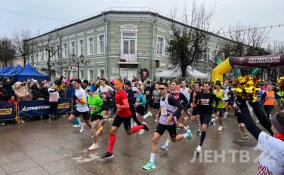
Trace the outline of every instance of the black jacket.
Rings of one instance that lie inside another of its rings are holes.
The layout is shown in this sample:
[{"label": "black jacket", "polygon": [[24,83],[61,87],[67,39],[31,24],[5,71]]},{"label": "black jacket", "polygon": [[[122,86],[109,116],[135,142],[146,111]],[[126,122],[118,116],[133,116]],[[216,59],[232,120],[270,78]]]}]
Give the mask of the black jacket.
[{"label": "black jacket", "polygon": [[0,101],[3,101],[1,102],[5,101],[5,103],[8,99],[9,100],[7,96],[7,92],[5,88],[0,88]]},{"label": "black jacket", "polygon": [[37,100],[40,96],[40,89],[38,88],[36,84],[35,84],[31,87],[33,100]]},{"label": "black jacket", "polygon": [[45,99],[45,100],[49,99],[49,95],[48,88],[46,87],[42,87],[40,90],[40,97]]},{"label": "black jacket", "polygon": [[136,101],[136,99],[134,95],[134,91],[133,93],[132,89],[128,90],[125,90],[128,96],[128,100],[130,109],[134,108],[134,105]]},{"label": "black jacket", "polygon": [[7,79],[3,81],[3,88],[6,89],[6,93],[7,99],[10,99],[12,95],[13,97],[14,95],[14,91],[13,93],[12,85],[14,85],[16,81],[16,76],[14,76],[9,79],[11,79],[10,82],[7,82]]}]

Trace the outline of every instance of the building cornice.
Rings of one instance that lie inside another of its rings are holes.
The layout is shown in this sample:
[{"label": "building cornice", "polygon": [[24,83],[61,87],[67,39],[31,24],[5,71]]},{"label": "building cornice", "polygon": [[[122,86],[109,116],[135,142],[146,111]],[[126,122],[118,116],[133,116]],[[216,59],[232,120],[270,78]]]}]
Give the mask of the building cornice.
[{"label": "building cornice", "polygon": [[167,28],[170,29],[171,24],[174,23],[179,27],[185,27],[200,31],[205,32],[212,36],[231,42],[236,43],[240,43],[230,39],[220,36],[214,33],[193,27],[181,22],[172,19],[161,15],[157,13],[149,11],[115,11],[111,10],[111,11],[102,12],[101,14],[82,20],[53,30],[49,32],[43,34],[29,39],[27,41],[47,38],[50,34],[58,34],[58,36],[63,36],[73,33],[91,28],[97,25],[103,24],[107,21],[142,21],[146,22],[155,23],[162,26]]}]

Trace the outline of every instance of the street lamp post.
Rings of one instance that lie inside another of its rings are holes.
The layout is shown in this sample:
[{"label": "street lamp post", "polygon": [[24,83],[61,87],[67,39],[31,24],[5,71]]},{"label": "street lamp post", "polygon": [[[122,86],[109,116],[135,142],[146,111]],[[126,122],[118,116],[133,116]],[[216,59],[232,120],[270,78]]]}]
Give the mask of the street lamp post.
[{"label": "street lamp post", "polygon": [[71,58],[72,61],[77,63],[78,73],[78,78],[79,80],[80,70],[80,64],[81,60],[84,60],[84,56],[82,55],[81,55],[78,57],[77,58],[75,54],[73,54],[72,53]]},{"label": "street lamp post", "polygon": [[78,69],[78,78],[79,80],[80,70],[79,68],[81,60],[84,60],[84,56],[82,55],[81,54],[78,60],[77,59]]}]

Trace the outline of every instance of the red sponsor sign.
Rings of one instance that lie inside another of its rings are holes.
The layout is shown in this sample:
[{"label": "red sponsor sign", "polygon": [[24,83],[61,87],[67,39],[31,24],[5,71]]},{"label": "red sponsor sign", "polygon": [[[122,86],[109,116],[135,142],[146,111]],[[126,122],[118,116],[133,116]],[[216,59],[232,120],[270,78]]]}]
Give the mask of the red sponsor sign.
[{"label": "red sponsor sign", "polygon": [[273,55],[259,56],[241,57],[235,57],[230,60],[232,66],[237,67],[271,67],[284,65],[284,54],[279,54],[277,55]]}]

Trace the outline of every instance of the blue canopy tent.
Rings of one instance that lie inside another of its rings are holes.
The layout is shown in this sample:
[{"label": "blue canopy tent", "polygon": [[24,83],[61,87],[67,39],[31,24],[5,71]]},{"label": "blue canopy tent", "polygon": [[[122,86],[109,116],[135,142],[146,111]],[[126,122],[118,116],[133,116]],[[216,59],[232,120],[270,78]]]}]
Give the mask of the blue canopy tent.
[{"label": "blue canopy tent", "polygon": [[17,81],[20,81],[30,79],[38,79],[45,80],[49,81],[49,77],[38,72],[29,64],[25,65],[27,66],[24,66],[20,72],[16,73],[17,77]]},{"label": "blue canopy tent", "polygon": [[14,66],[10,66],[10,67],[6,69],[6,70],[1,72],[0,74],[2,77],[4,73],[5,75],[5,73],[13,71],[15,68]]},{"label": "blue canopy tent", "polygon": [[0,73],[1,73],[7,70],[8,68],[5,66],[0,69]]},{"label": "blue canopy tent", "polygon": [[23,68],[19,65],[17,66],[12,70],[8,71],[5,72],[7,73],[2,74],[2,76],[7,77],[13,76],[14,75],[19,72],[21,72],[21,71]]}]

